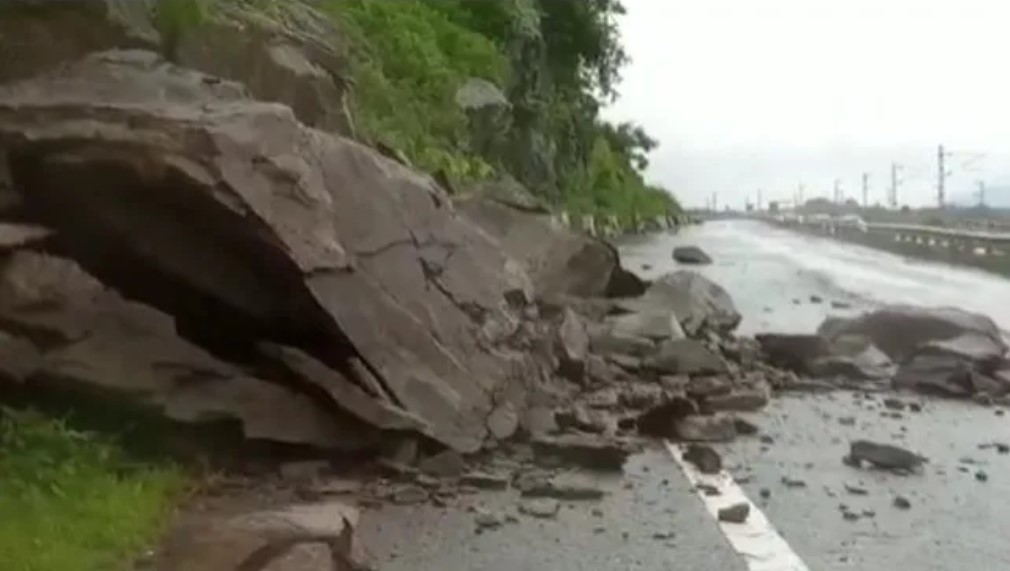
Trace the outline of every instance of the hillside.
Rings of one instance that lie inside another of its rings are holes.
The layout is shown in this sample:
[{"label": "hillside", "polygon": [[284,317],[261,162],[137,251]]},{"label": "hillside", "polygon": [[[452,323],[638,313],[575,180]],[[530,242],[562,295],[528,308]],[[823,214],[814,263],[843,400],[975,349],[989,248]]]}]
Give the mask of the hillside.
[{"label": "hillside", "polygon": [[360,138],[401,152],[414,164],[432,173],[441,173],[458,186],[474,181],[512,177],[555,207],[577,214],[616,215],[624,226],[679,210],[676,201],[664,190],[647,185],[641,175],[648,163],[647,155],[657,144],[638,125],[611,125],[600,119],[600,104],[617,96],[621,68],[626,62],[614,20],[623,8],[617,0],[589,3],[573,0],[507,0],[493,3],[480,0],[406,0],[388,3],[370,0],[257,0],[249,3],[236,0],[165,0],[162,28],[179,29],[180,41],[207,33],[200,29],[240,5],[294,28],[304,27],[306,6],[317,8],[330,18],[339,36],[322,38],[344,58],[349,89],[348,105]]}]

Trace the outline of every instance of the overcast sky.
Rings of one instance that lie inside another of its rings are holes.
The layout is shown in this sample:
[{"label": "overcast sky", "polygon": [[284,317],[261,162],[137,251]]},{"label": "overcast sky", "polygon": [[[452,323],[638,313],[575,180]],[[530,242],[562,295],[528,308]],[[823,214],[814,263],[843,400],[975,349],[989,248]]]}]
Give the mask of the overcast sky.
[{"label": "overcast sky", "polygon": [[[806,196],[830,195],[836,177],[848,197],[860,196],[862,171],[871,173],[870,201],[884,201],[892,160],[905,166],[900,202],[916,205],[935,202],[936,145],[943,142],[953,153],[949,194],[969,197],[980,178],[992,186],[1010,184],[1010,0],[624,0],[628,13],[621,21],[622,38],[633,61],[625,71],[620,100],[608,111],[609,118],[639,122],[661,141],[648,175],[674,192],[686,205],[703,206],[713,191],[737,208],[763,188],[765,200],[792,197],[799,183],[807,185]],[[984,159],[972,161],[971,153],[985,153]]]}]

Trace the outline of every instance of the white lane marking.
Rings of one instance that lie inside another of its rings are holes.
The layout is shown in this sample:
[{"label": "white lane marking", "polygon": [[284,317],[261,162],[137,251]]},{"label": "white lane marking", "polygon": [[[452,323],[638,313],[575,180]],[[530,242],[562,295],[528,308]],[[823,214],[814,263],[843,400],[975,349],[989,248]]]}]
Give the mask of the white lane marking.
[{"label": "white lane marking", "polygon": [[[807,566],[778,533],[767,518],[755,504],[748,499],[742,490],[725,470],[715,475],[702,474],[694,465],[684,460],[681,449],[677,444],[665,442],[668,450],[700,497],[712,516],[718,519],[718,510],[743,502],[750,504],[750,512],[747,521],[742,524],[718,522],[722,531],[734,549],[742,555],[750,571],[809,571]],[[716,496],[709,496],[698,489],[699,484],[716,487],[721,493]]]}]

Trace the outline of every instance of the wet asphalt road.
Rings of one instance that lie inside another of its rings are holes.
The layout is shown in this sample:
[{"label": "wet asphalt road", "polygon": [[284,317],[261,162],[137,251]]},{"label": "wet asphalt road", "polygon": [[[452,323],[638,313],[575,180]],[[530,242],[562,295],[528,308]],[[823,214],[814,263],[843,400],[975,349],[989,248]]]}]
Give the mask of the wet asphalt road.
[{"label": "wet asphalt road", "polygon": [[[1005,540],[1010,529],[1010,456],[977,446],[996,441],[1010,443],[1010,414],[998,416],[995,408],[910,394],[875,393],[869,401],[860,393],[838,392],[829,394],[779,397],[758,418],[763,430],[776,440],[771,447],[751,438],[722,447],[727,463],[744,479],[743,488],[812,570],[908,570],[1010,569],[1010,542]],[[621,247],[625,264],[651,278],[678,268],[669,255],[676,244],[699,244],[716,260],[713,265],[695,269],[723,285],[731,294],[744,317],[740,332],[813,332],[827,315],[852,315],[890,302],[957,307],[990,315],[1004,331],[1010,330],[1010,280],[971,269],[913,260],[875,250],[796,234],[749,221],[710,223],[675,234],[630,240]],[[871,439],[904,446],[931,458],[922,474],[904,477],[882,472],[854,470],[841,462],[851,439]],[[881,400],[889,395],[924,404],[923,413],[903,411],[900,419],[881,416]],[[870,510],[875,515],[848,522],[842,516],[841,503],[856,513]],[[907,496],[913,506],[906,512],[892,506],[894,494]],[[787,487],[782,482],[782,476],[805,481],[806,487]],[[845,492],[846,483],[867,489],[864,497]],[[768,502],[759,500],[762,487],[772,492]],[[855,417],[855,426],[842,425],[838,418]],[[978,469],[986,472],[986,482],[975,480]],[[824,299],[821,303],[811,303],[811,295]]]},{"label": "wet asphalt road", "polygon": [[[921,414],[902,410],[900,419],[881,416],[884,391],[870,395],[841,391],[828,394],[781,396],[755,419],[774,444],[750,437],[721,447],[725,460],[750,496],[811,570],[916,570],[1010,569],[1010,470],[1010,456],[979,444],[1010,441],[1010,414],[997,416],[997,408],[905,394],[898,398],[924,405]],[[462,571],[683,569],[733,571],[744,568],[671,458],[660,448],[630,461],[625,477],[600,482],[611,494],[601,503],[565,505],[555,521],[525,519],[492,532],[476,534],[472,504],[497,514],[515,513],[518,499],[513,491],[465,497],[445,509],[428,506],[390,506],[364,514],[359,535],[385,571],[426,570]],[[1006,331],[1010,328],[1010,281],[974,270],[911,260],[865,248],[803,236],[749,222],[719,222],[668,235],[629,239],[620,245],[625,266],[650,278],[679,268],[670,255],[675,244],[699,244],[715,259],[714,265],[694,269],[725,286],[745,318],[739,332],[813,332],[827,315],[853,315],[889,302],[958,307],[988,314]],[[859,437],[902,445],[931,458],[922,473],[906,476],[848,467],[841,462],[850,441]],[[896,494],[910,499],[911,509],[901,511],[892,505]],[[841,505],[861,516],[855,522],[843,519]],[[656,533],[674,532],[674,540],[654,540]],[[783,476],[804,482],[802,487],[786,486]],[[865,489],[865,496],[846,492],[846,485]],[[979,469],[987,474],[984,483],[975,478]],[[603,508],[603,518],[591,514],[595,507]],[[763,488],[771,494],[767,500],[760,499]],[[853,416],[854,425],[838,421]]]},{"label": "wet asphalt road", "polygon": [[[844,391],[827,394],[779,397],[760,417],[761,430],[774,438],[774,444],[766,445],[757,439],[743,439],[719,449],[750,498],[756,502],[810,569],[858,571],[902,570],[1010,569],[1010,544],[1006,540],[1010,516],[1010,455],[1000,454],[996,448],[978,446],[995,442],[1010,443],[1010,416],[997,416],[997,408],[921,397],[917,395],[882,393],[869,395]],[[921,473],[904,476],[877,470],[852,468],[841,461],[853,439],[866,439],[899,445],[930,458]],[[922,413],[900,411],[901,418],[884,417],[883,397],[922,404]],[[843,519],[841,504],[858,515],[869,509],[874,515],[853,521]],[[909,510],[897,509],[892,502],[897,494],[911,501]],[[781,478],[803,481],[804,487],[788,487]],[[846,485],[865,490],[865,496],[847,492]],[[975,474],[981,470],[988,476],[984,483],[977,480]],[[760,500],[762,488],[772,492],[768,500]],[[845,426],[845,417],[855,418],[855,426]]]},{"label": "wet asphalt road", "polygon": [[[363,514],[358,534],[383,571],[638,571],[697,570],[742,571],[746,570],[666,450],[658,446],[629,460],[623,476],[597,476],[596,481],[608,494],[602,501],[564,502],[556,519],[540,520],[518,514],[519,492],[488,492],[462,497],[445,508],[430,506],[386,506]],[[508,523],[498,529],[477,534],[473,506],[498,516],[515,515],[520,523]],[[594,515],[593,510],[601,510],[602,515]]]}]

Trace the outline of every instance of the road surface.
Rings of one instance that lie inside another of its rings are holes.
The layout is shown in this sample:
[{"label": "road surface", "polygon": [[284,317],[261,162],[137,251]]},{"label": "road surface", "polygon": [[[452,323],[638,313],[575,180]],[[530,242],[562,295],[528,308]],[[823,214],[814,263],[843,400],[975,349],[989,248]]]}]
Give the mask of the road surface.
[{"label": "road surface", "polygon": [[[515,513],[518,500],[513,493],[481,494],[445,508],[389,506],[365,515],[360,534],[366,544],[381,546],[375,555],[383,570],[507,571],[520,570],[763,570],[767,571],[919,569],[1010,569],[1010,545],[1001,540],[1010,526],[1010,457],[985,444],[1010,442],[1010,414],[972,404],[901,395],[904,402],[923,405],[919,414],[904,409],[896,419],[881,403],[886,394],[837,393],[778,397],[757,419],[773,443],[747,438],[720,448],[743,493],[762,511],[794,557],[745,558],[738,553],[743,543],[713,521],[711,499],[699,494],[672,455],[659,446],[632,460],[623,479],[601,480],[600,485],[611,493],[601,505],[565,505],[556,520],[510,525],[489,533],[475,534],[473,506],[498,514]],[[1005,331],[1010,329],[1010,281],[978,271],[904,259],[892,254],[798,234],[750,221],[723,221],[686,229],[679,234],[637,237],[620,244],[625,266],[650,278],[679,268],[670,255],[675,245],[700,244],[716,262],[699,270],[727,288],[744,316],[741,332],[813,332],[826,316],[854,314],[891,302],[953,306],[989,314]],[[923,473],[906,477],[849,468],[840,461],[853,438],[893,441],[931,458]],[[896,495],[908,499],[912,508],[903,511],[892,504]]]}]

